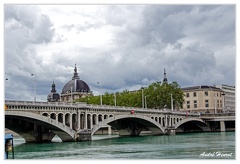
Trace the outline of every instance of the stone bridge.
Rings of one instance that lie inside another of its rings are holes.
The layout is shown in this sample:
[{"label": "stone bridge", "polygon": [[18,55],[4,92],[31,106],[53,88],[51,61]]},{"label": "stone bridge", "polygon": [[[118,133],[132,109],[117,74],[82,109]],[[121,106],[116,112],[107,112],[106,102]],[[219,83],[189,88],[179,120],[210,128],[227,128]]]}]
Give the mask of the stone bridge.
[{"label": "stone bridge", "polygon": [[52,102],[13,101],[5,101],[5,127],[16,132],[26,140],[26,142],[50,142],[55,135],[59,136],[63,142],[71,141],[91,140],[91,136],[101,128],[109,125],[114,129],[118,131],[120,136],[136,136],[145,131],[150,131],[154,135],[174,134],[176,132],[208,131],[210,131],[210,129],[205,122],[201,119],[199,114],[191,113],[186,114],[185,112],[174,112],[167,109],[159,110],[161,109],[145,109],[141,108],[109,106],[88,105],[84,103],[74,103]]}]

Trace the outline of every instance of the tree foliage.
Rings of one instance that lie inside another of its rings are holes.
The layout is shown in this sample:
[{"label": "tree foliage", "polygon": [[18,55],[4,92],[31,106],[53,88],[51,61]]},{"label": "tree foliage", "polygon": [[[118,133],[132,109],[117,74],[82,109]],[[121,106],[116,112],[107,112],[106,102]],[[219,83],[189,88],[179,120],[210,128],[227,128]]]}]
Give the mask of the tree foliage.
[{"label": "tree foliage", "polygon": [[[182,90],[177,82],[173,82],[169,84],[166,83],[156,82],[145,88],[141,88],[141,89],[136,91],[132,91],[124,90],[123,92],[119,92],[115,93],[115,96],[113,93],[109,94],[108,92],[102,95],[102,104],[105,105],[110,105],[114,106],[115,104],[115,98],[114,98],[116,95],[116,102],[117,106],[137,107],[141,108],[142,106],[142,99],[146,100],[144,99],[146,95],[146,99],[147,108],[155,108],[159,109],[166,108],[171,108],[171,96],[172,94],[173,101],[173,105],[174,109],[180,107],[181,109],[184,102],[184,95]],[[85,102],[88,104],[100,104],[100,96],[89,96],[91,97],[87,97],[81,98],[75,101],[81,102]]]}]

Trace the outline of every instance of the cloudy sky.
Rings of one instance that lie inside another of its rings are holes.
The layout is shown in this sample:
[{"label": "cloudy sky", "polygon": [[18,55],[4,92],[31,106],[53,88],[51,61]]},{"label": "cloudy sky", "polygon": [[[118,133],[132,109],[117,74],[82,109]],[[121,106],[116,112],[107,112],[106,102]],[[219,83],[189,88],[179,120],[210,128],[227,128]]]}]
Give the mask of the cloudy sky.
[{"label": "cloudy sky", "polygon": [[46,101],[47,96],[50,92],[53,80],[56,85],[57,92],[61,93],[64,85],[72,78],[76,62],[80,78],[87,83],[95,95],[99,95],[99,86],[96,82],[100,82],[102,88],[101,93],[108,92],[110,93],[127,89],[132,90],[138,89],[142,86],[147,86],[153,82],[162,81],[164,68],[166,69],[169,82],[177,81],[181,87],[200,85],[227,84],[235,85],[236,45],[235,30],[236,14],[235,5],[153,5],[4,5],[4,71],[5,87],[5,99],[24,100],[33,100],[34,77],[30,74],[36,74],[37,101]]}]

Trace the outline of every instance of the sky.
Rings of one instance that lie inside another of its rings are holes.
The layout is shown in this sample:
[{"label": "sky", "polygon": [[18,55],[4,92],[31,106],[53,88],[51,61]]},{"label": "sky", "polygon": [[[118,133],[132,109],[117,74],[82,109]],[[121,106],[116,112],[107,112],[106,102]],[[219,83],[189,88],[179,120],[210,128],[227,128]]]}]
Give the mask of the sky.
[{"label": "sky", "polygon": [[34,96],[34,80],[36,80],[36,93],[37,101],[47,101],[47,96],[50,92],[53,81],[56,85],[57,92],[61,94],[63,86],[73,77],[75,63],[76,64],[80,78],[88,84],[94,95],[102,94],[106,92],[111,93],[126,90],[136,90],[149,85],[154,82],[163,80],[163,70],[166,69],[167,77],[169,82],[176,81],[182,87],[219,84],[235,85],[236,65],[236,5],[165,5],[161,4],[131,5],[113,5],[4,5],[4,79],[9,79],[4,81],[5,99],[32,101]]}]

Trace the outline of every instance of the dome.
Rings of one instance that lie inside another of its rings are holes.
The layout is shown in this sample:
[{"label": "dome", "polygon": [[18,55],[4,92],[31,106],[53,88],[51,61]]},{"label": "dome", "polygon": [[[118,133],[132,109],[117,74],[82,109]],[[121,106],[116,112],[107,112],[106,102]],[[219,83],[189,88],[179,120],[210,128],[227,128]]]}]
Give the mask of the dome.
[{"label": "dome", "polygon": [[71,80],[65,84],[65,85],[62,90],[62,94],[72,93],[71,92],[71,91],[74,92],[90,92],[90,89],[88,85],[82,80],[80,80],[80,79],[77,72],[76,64],[75,63],[74,73],[72,79],[73,80]]},{"label": "dome", "polygon": [[66,83],[62,90],[62,94],[71,93],[71,88],[72,86],[72,91],[75,92],[90,92],[90,89],[88,85],[83,81],[79,79],[73,79],[75,80],[70,80],[70,81]]}]

